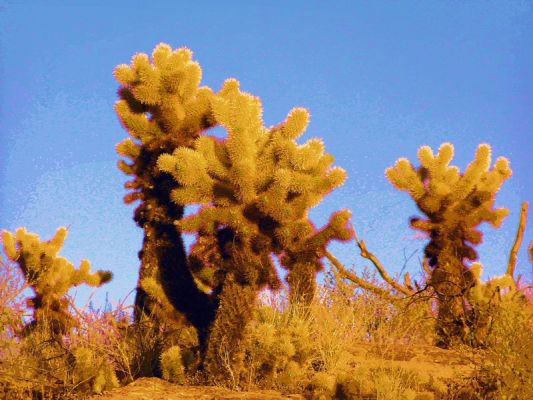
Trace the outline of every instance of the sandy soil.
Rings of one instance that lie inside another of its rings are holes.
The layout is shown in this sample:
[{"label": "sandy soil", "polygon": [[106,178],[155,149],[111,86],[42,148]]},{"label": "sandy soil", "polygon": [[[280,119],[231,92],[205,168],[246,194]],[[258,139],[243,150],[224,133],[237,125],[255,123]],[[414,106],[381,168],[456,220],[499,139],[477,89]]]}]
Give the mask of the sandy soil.
[{"label": "sandy soil", "polygon": [[156,378],[142,378],[124,387],[111,390],[102,395],[91,396],[90,400],[235,400],[277,400],[288,399],[299,400],[304,398],[298,395],[293,395],[285,396],[273,391],[241,392],[235,392],[224,388],[209,386],[184,386],[172,384],[166,381]]},{"label": "sandy soil", "polygon": [[[185,386],[173,384],[157,378],[142,378],[124,387],[115,389],[100,395],[91,396],[90,400],[234,400],[258,400],[305,399],[300,395],[283,395],[279,392],[271,391],[236,392],[225,388],[209,386]],[[378,354],[373,354],[374,349],[364,346],[354,348],[354,361],[358,364],[362,364],[372,368],[386,365],[390,367],[396,366],[406,370],[423,371],[433,378],[443,382],[448,379],[468,376],[472,369],[472,365],[464,355],[458,352],[443,350],[431,346],[411,348],[407,351],[397,351],[394,357],[383,357]]]}]

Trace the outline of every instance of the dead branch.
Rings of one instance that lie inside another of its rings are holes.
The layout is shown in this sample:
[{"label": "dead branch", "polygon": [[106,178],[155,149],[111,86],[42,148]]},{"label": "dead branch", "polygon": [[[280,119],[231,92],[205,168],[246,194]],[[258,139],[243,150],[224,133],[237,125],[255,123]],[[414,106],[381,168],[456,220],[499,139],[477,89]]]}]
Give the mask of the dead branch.
[{"label": "dead branch", "polygon": [[[510,253],[508,265],[507,270],[507,274],[513,277],[517,261],[517,255],[520,248],[522,242],[526,224],[527,220],[528,211],[529,203],[525,201],[521,206],[521,210],[519,224],[515,240]],[[530,250],[531,252],[531,245]]]},{"label": "dead branch", "polygon": [[361,256],[371,261],[381,277],[389,286],[395,290],[396,294],[392,294],[390,291],[376,285],[361,278],[354,273],[345,268],[339,260],[326,250],[325,255],[332,264],[339,272],[342,277],[347,279],[364,289],[369,290],[377,294],[390,301],[396,301],[413,296],[420,292],[415,289],[409,273],[404,274],[404,286],[390,276],[377,257],[373,253],[368,250],[364,241],[359,239],[353,225],[351,227],[357,246],[359,247]]},{"label": "dead branch", "polygon": [[[399,292],[407,296],[413,295],[415,291],[409,288],[409,283],[405,286],[401,285],[388,274],[386,270],[376,256],[368,250],[364,241],[359,239],[355,229],[352,224],[351,228],[352,228],[355,240],[360,250],[360,255],[365,258],[371,261],[384,281]],[[407,282],[410,282],[410,277],[406,276]],[[412,283],[410,286],[412,287]]]},{"label": "dead branch", "polygon": [[392,301],[400,299],[393,295],[388,291],[363,279],[359,277],[354,273],[346,269],[338,259],[326,250],[325,254],[328,259],[335,267],[338,270],[342,277],[347,279],[351,281],[359,286],[364,289],[369,290],[387,299]]}]

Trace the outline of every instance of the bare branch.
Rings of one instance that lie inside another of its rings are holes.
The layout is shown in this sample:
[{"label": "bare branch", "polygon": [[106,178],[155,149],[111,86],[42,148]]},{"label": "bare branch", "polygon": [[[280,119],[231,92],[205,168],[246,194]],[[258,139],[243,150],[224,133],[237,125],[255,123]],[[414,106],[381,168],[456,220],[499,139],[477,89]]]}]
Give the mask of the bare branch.
[{"label": "bare branch", "polygon": [[424,270],[427,274],[427,275],[431,275],[431,269],[429,265],[428,258],[426,257],[424,257],[422,264],[422,266]]},{"label": "bare branch", "polygon": [[527,219],[529,203],[527,202],[522,202],[519,224],[516,236],[515,241],[511,250],[507,270],[507,274],[513,277],[517,261],[517,254],[520,248],[522,241]]},{"label": "bare branch", "polygon": [[404,283],[405,287],[409,289],[409,290],[414,292],[415,291],[413,285],[409,272],[408,272],[404,274]]},{"label": "bare branch", "polygon": [[533,241],[531,241],[531,242],[528,249],[529,253],[530,260],[533,265]]},{"label": "bare branch", "polygon": [[407,296],[415,294],[414,290],[400,284],[389,275],[381,263],[375,255],[368,250],[364,241],[359,239],[356,232],[355,228],[351,225],[354,235],[355,240],[360,250],[360,255],[365,258],[371,261],[375,267],[382,278],[391,286],[399,292]]},{"label": "bare branch", "polygon": [[346,269],[344,266],[337,258],[327,251],[326,250],[325,255],[328,259],[337,269],[343,278],[350,280],[364,289],[369,290],[387,299],[393,301],[399,300],[401,299],[393,295],[388,291],[367,281],[362,279],[352,272]]}]

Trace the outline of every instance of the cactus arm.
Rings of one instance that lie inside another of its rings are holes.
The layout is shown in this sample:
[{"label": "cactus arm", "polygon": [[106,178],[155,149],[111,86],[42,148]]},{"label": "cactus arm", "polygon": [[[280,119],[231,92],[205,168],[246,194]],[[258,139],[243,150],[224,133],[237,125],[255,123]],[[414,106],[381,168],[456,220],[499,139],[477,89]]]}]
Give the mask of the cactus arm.
[{"label": "cactus arm", "polygon": [[73,264],[65,258],[58,255],[68,234],[67,228],[60,227],[52,239],[43,242],[38,235],[29,232],[24,228],[17,229],[15,234],[4,230],[2,234],[2,240],[7,256],[18,265],[29,285],[33,288],[35,295],[30,301],[33,311],[33,320],[26,327],[26,333],[38,326],[47,326],[54,335],[60,340],[60,335],[65,334],[76,324],[69,311],[69,303],[66,295],[71,288],[84,284],[94,287],[98,287],[112,279],[112,273],[108,271],[101,271],[91,272],[91,266],[89,260],[82,260],[79,268],[75,268]]}]

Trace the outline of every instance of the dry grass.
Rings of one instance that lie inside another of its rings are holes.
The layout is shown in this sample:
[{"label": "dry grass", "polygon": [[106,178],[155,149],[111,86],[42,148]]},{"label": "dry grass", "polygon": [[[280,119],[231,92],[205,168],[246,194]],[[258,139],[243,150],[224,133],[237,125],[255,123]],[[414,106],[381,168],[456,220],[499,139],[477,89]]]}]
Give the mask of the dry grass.
[{"label": "dry grass", "polygon": [[[442,350],[434,347],[434,319],[431,302],[422,297],[393,303],[330,274],[310,306],[289,305],[284,292],[263,292],[257,317],[250,330],[250,347],[247,354],[247,390],[272,389],[287,393],[299,393],[310,399],[374,399],[378,400],[485,399],[526,399],[533,394],[533,306],[531,288],[524,288],[521,300],[505,303],[494,314],[488,348],[475,350],[468,348]],[[132,321],[131,308],[119,303],[111,309],[95,310],[91,307],[75,308],[72,298],[70,311],[79,324],[60,341],[44,329],[38,329],[26,336],[20,334],[30,315],[26,302],[29,293],[20,272],[13,263],[2,261],[0,275],[0,398],[19,399],[83,399],[90,394],[128,383],[148,374],[159,364],[158,356],[163,349],[178,345],[182,350],[182,358],[188,383],[198,383],[198,353],[197,342],[193,330],[179,325],[155,326],[149,319],[135,325]],[[380,284],[368,272],[364,278],[376,285]]]}]

